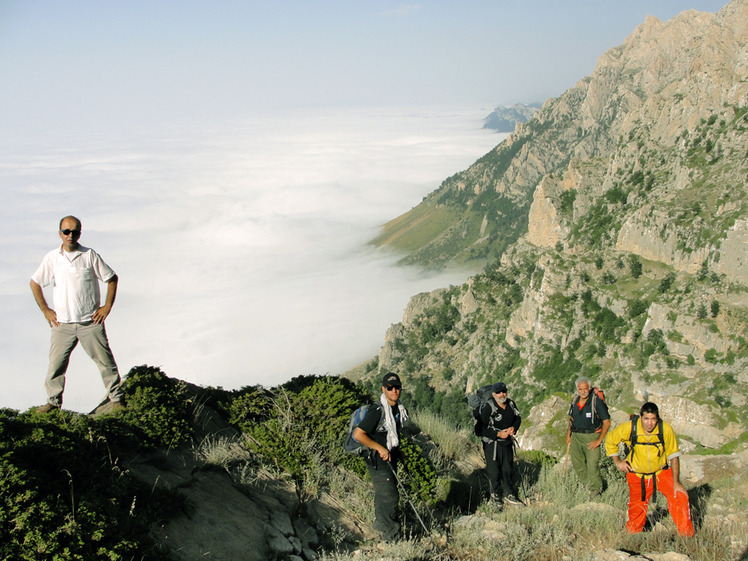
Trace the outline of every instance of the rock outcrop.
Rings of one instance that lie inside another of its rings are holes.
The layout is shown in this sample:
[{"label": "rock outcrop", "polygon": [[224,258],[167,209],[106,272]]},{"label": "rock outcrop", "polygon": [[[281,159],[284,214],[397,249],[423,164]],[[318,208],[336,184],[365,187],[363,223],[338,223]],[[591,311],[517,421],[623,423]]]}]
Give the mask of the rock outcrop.
[{"label": "rock outcrop", "polygon": [[484,120],[484,129],[491,129],[500,132],[513,132],[518,123],[523,123],[530,119],[535,113],[539,109],[539,105],[529,105],[517,104],[510,107],[499,106],[490,114]]},{"label": "rock outcrop", "polygon": [[[316,550],[320,544],[320,532],[344,527],[349,536],[373,536],[373,530],[356,522],[326,494],[306,504],[306,516],[300,516],[300,503],[294,483],[289,479],[260,470],[249,484],[238,484],[231,476],[229,466],[217,466],[205,461],[192,445],[187,445],[176,449],[155,451],[130,458],[123,466],[129,473],[146,482],[151,489],[164,488],[179,491],[188,501],[190,511],[170,518],[168,522],[152,529],[152,538],[175,559],[190,561],[201,558],[246,561],[275,559],[293,561],[312,561],[318,558]],[[209,442],[237,443],[237,450],[242,436],[210,407],[203,405],[196,412],[192,420],[197,429],[195,440]]]}]

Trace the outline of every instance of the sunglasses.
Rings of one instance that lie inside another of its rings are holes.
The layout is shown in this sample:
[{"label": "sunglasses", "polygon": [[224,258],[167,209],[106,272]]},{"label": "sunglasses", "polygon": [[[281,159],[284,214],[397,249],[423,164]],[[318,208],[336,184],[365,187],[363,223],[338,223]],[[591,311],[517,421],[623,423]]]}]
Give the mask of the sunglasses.
[{"label": "sunglasses", "polygon": [[78,236],[81,234],[81,230],[77,229],[72,229],[74,230],[68,229],[65,229],[61,230],[61,233],[66,236],[72,234],[74,235],[72,236]]},{"label": "sunglasses", "polygon": [[391,391],[395,389],[399,391],[401,390],[401,386],[399,385],[386,385],[385,388],[387,391]]}]

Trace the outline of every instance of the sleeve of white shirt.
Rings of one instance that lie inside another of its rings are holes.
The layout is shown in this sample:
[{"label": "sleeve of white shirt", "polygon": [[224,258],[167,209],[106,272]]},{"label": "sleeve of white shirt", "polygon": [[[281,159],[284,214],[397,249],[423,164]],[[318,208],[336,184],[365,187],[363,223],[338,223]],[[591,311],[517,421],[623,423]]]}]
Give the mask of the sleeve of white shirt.
[{"label": "sleeve of white shirt", "polygon": [[53,266],[50,252],[44,256],[41,263],[32,276],[31,279],[42,287],[46,287],[54,281]]},{"label": "sleeve of white shirt", "polygon": [[101,281],[106,283],[114,277],[115,273],[94,250],[91,250],[91,263],[96,275]]}]

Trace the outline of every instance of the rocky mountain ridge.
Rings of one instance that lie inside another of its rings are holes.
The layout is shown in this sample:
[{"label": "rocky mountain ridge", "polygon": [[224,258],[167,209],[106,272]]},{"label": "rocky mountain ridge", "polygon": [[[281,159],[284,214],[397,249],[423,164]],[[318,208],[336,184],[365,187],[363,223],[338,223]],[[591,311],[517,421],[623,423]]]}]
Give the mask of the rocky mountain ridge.
[{"label": "rocky mountain ridge", "polygon": [[535,114],[541,105],[533,104],[528,105],[520,104],[516,104],[511,106],[498,106],[485,118],[483,128],[494,130],[498,132],[513,132],[518,123],[523,123],[529,120]]},{"label": "rocky mountain ridge", "polygon": [[[530,121],[519,125],[512,135],[468,169],[449,178],[418,207],[387,224],[375,243],[387,243],[410,251],[404,262],[438,266],[448,262],[491,261],[525,232],[528,219],[535,222],[533,242],[555,244],[568,226],[550,216],[554,211],[538,205],[530,217],[532,200],[554,199],[558,215],[560,193],[576,191],[581,200],[573,202],[573,223],[595,208],[595,201],[628,179],[663,188],[661,193],[629,194],[628,206],[605,246],[692,268],[714,252],[702,237],[706,229],[733,253],[745,242],[745,222],[735,219],[745,215],[745,193],[733,193],[724,185],[735,180],[745,182],[745,108],[748,103],[746,45],[746,3],[733,0],[717,14],[688,11],[664,23],[651,16],[630,35],[622,45],[602,54],[594,71],[557,99],[549,99]],[[694,201],[703,200],[698,192],[706,180],[721,182],[710,189],[738,196],[730,201],[712,196],[714,206],[701,208],[701,224],[665,228],[664,236],[651,236],[682,199],[673,195],[684,191]],[[745,261],[735,265],[721,264],[726,274],[744,274]],[[661,218],[649,216],[652,206],[659,207]],[[699,146],[707,151],[693,161]]]},{"label": "rocky mountain ridge", "polygon": [[[628,415],[645,399],[657,400],[678,432],[685,450],[743,450],[748,442],[748,343],[748,151],[748,1],[734,0],[716,14],[688,11],[664,23],[650,16],[621,45],[602,54],[594,71],[557,99],[548,100],[536,115],[470,168],[451,177],[417,207],[387,225],[378,241],[410,249],[405,261],[431,266],[457,262],[488,262],[486,269],[463,285],[412,297],[401,322],[389,328],[379,357],[349,374],[363,380],[383,370],[397,370],[413,383],[427,383],[449,404],[481,384],[504,378],[527,409],[559,394],[569,396],[576,376],[586,373],[606,389],[614,406]],[[564,422],[558,410],[536,430],[550,434]],[[548,453],[562,452],[563,442],[549,437],[543,444]]]}]

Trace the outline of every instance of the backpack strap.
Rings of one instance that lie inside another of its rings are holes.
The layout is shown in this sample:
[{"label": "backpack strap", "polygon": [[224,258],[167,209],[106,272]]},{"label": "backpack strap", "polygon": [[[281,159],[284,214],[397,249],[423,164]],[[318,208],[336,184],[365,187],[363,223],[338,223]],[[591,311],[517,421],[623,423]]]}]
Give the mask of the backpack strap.
[{"label": "backpack strap", "polygon": [[380,413],[380,418],[377,424],[376,428],[374,432],[377,433],[384,432],[386,431],[385,424],[384,414],[382,410],[383,408],[381,403],[375,400],[369,407],[369,411],[372,409],[379,409]]},{"label": "backpack strap", "polygon": [[594,386],[591,390],[591,416],[593,427],[596,427],[595,417],[596,413],[597,390]]},{"label": "backpack strap", "polygon": [[517,418],[521,418],[521,416],[515,402],[512,399],[508,398],[507,401],[511,407],[514,414]]},{"label": "backpack strap", "polygon": [[493,399],[492,397],[491,399],[487,400],[484,405],[485,407],[485,404],[489,405],[490,409],[491,409],[491,413],[489,416],[489,426],[492,426],[493,417],[494,415],[498,410],[498,408]]},{"label": "backpack strap", "polygon": [[579,395],[577,394],[572,400],[570,404],[568,415],[570,417],[574,416],[573,415],[573,410],[574,406],[577,406],[579,402]]},{"label": "backpack strap", "polygon": [[[637,430],[639,415],[631,415],[631,433],[630,437],[631,445],[631,449],[628,457],[633,461],[636,445],[639,444]],[[658,447],[658,443],[662,448],[658,448],[658,457],[665,453],[664,434],[663,419],[658,419],[657,427],[659,432],[657,434],[659,442],[642,442],[641,445],[648,445]],[[635,472],[641,475],[652,475],[652,473],[647,473]]]},{"label": "backpack strap", "polygon": [[[493,423],[494,415],[498,409],[498,406],[494,402],[493,398],[489,398],[480,408],[479,415],[480,418],[480,413],[487,404],[491,410],[488,421],[489,422],[485,425],[489,428],[496,430]],[[486,437],[481,436],[478,432],[478,428],[482,429],[482,421],[479,419],[476,425],[476,435],[481,437],[484,442],[492,442],[493,440]],[[481,423],[479,428],[478,423]]]}]

